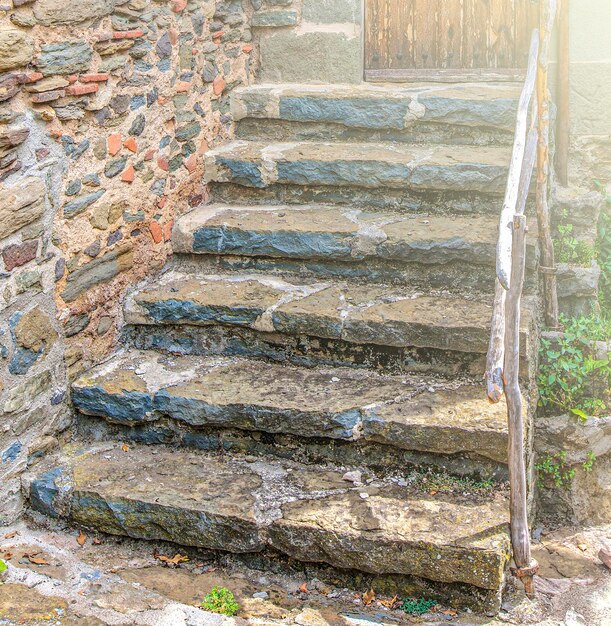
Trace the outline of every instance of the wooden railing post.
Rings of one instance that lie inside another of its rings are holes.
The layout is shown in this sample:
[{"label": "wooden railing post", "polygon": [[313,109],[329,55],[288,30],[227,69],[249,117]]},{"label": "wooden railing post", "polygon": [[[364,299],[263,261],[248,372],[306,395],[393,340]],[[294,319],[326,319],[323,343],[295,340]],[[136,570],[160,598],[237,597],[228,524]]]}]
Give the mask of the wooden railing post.
[{"label": "wooden railing post", "polygon": [[551,234],[550,216],[548,194],[550,166],[549,147],[550,123],[550,110],[548,76],[550,39],[557,11],[557,0],[546,0],[543,4],[544,8],[542,12],[540,32],[539,60],[537,78],[538,124],[539,139],[538,146],[537,181],[536,201],[539,237],[541,246],[542,266],[540,270],[543,276],[543,291],[545,318],[548,327],[554,329],[558,327],[558,306],[556,272],[553,244]]},{"label": "wooden railing post", "polygon": [[512,225],[512,234],[513,248],[511,275],[511,285],[506,297],[505,315],[506,319],[505,345],[504,384],[507,406],[509,439],[508,446],[508,458],[510,485],[510,522],[513,556],[516,567],[512,572],[523,581],[526,592],[531,598],[534,594],[534,576],[538,569],[538,564],[532,559],[527,507],[527,490],[524,445],[523,405],[519,382],[521,300],[524,282],[526,247],[526,217],[522,215],[515,215]]}]

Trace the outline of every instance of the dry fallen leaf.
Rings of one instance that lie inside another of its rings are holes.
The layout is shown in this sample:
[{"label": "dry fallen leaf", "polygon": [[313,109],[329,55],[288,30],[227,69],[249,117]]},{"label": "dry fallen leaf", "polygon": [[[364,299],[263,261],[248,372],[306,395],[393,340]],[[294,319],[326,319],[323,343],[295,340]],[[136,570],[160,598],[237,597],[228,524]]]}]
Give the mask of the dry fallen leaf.
[{"label": "dry fallen leaf", "polygon": [[396,594],[392,599],[388,600],[378,600],[381,605],[390,609],[393,609],[398,601],[398,597]]},{"label": "dry fallen leaf", "polygon": [[18,536],[18,531],[14,531],[4,535],[5,540],[6,539],[9,539],[14,538],[17,534]]},{"label": "dry fallen leaf", "polygon": [[364,593],[362,597],[363,601],[367,606],[371,604],[375,599],[375,593],[372,589],[367,592]]},{"label": "dry fallen leaf", "polygon": [[577,545],[578,549],[579,549],[583,552],[584,552],[588,550],[588,545],[582,543]]},{"label": "dry fallen leaf", "polygon": [[454,617],[455,616],[457,616],[458,612],[450,609],[445,610],[441,611],[442,614]]},{"label": "dry fallen leaf", "polygon": [[97,537],[93,539],[92,543],[95,545],[101,545],[102,543],[102,541],[98,538]]},{"label": "dry fallen leaf", "polygon": [[77,542],[80,546],[84,546],[84,545],[86,541],[86,536],[83,532],[81,530],[77,538]]},{"label": "dry fallen leaf", "polygon": [[121,447],[122,451],[124,452],[128,452],[129,450],[129,446],[127,444],[123,443]]},{"label": "dry fallen leaf", "polygon": [[299,591],[302,593],[306,593],[307,595],[308,591],[307,582],[305,582],[299,587]]},{"label": "dry fallen leaf", "polygon": [[166,564],[170,565],[177,565],[180,563],[189,561],[189,557],[185,555],[177,554],[172,557],[167,556],[154,553],[153,556],[157,559]]},{"label": "dry fallen leaf", "polygon": [[31,563],[39,565],[47,565],[48,563],[45,558],[28,555],[23,555],[26,556]]}]

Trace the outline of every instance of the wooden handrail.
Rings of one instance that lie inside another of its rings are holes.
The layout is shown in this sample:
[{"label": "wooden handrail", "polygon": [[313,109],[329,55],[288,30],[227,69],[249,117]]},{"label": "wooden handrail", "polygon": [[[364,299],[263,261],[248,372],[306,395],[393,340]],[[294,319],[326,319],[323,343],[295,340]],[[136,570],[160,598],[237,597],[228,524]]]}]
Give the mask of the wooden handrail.
[{"label": "wooden handrail", "polygon": [[[493,310],[491,335],[487,359],[486,374],[489,401],[498,403],[503,396],[503,379],[505,331],[505,308],[506,292],[510,287],[512,259],[512,223],[515,215],[523,214],[530,186],[537,144],[537,101],[534,97],[537,74],[539,46],[539,31],[534,29],[531,39],[527,77],[519,101],[513,150],[506,191],[501,214],[497,250],[497,277]],[[531,123],[529,128],[529,111],[531,115]]]},{"label": "wooden handrail", "polygon": [[[510,527],[514,564],[513,574],[522,580],[527,595],[534,596],[534,577],[538,570],[538,563],[532,559],[527,504],[527,487],[524,445],[523,401],[520,386],[520,313],[526,263],[526,243],[527,221],[524,213],[530,190],[534,166],[537,161],[537,187],[536,194],[538,227],[543,259],[546,266],[544,277],[544,296],[547,321],[553,320],[554,312],[557,320],[557,303],[548,201],[549,165],[549,102],[547,76],[549,44],[557,7],[557,0],[546,0],[541,19],[541,29],[533,31],[526,80],[519,100],[513,150],[500,222],[497,252],[497,267],[490,342],[486,367],[487,392],[490,402],[499,402],[504,392],[507,402],[508,430],[508,462],[510,485]],[[533,98],[536,86],[537,97]]]}]

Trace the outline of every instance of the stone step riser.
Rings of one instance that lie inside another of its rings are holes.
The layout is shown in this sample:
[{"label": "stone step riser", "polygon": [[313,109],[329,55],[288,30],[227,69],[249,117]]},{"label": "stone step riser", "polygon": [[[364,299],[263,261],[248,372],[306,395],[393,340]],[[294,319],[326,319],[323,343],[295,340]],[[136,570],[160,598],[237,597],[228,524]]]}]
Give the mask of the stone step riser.
[{"label": "stone step riser", "polygon": [[[455,190],[439,191],[414,191],[406,188],[398,189],[382,186],[376,190],[355,186],[336,186],[273,184],[263,189],[231,183],[210,182],[209,186],[210,196],[214,202],[236,205],[244,204],[253,205],[296,205],[329,204],[344,208],[351,208],[385,212],[395,212],[401,215],[415,215],[422,214],[467,216],[472,215],[499,216],[502,208],[502,196],[475,192],[463,192]],[[530,201],[526,214],[533,214],[533,208]]]},{"label": "stone step riser", "polygon": [[[134,424],[118,424],[99,417],[79,413],[77,423],[79,437],[89,441],[119,440],[144,445],[165,445],[214,453],[241,454],[263,458],[273,458],[281,460],[299,460],[301,463],[366,468],[382,475],[403,473],[412,468],[430,468],[457,476],[506,482],[508,478],[508,469],[506,465],[472,453],[467,454],[449,455],[408,450],[372,441],[350,441],[320,437],[301,437],[294,435],[240,430],[217,427],[193,427],[164,416],[158,418],[153,421]],[[505,445],[499,441],[499,451]]]},{"label": "stone step riser", "polygon": [[[411,373],[424,375],[459,376],[481,378],[485,370],[485,355],[481,353],[465,352],[427,348],[401,348],[371,344],[354,344],[343,341],[296,334],[266,333],[241,327],[177,325],[172,326],[133,325],[126,327],[124,340],[138,349],[155,350],[176,354],[257,358],[311,368],[321,366],[366,368],[391,374]],[[524,357],[521,362],[521,373],[526,381],[530,364]]]},{"label": "stone step riser", "polygon": [[[405,286],[426,292],[441,291],[453,294],[476,294],[489,295],[494,293],[495,283],[495,266],[469,265],[457,260],[446,264],[408,263],[401,261],[381,261],[377,259],[348,261],[307,260],[225,255],[175,253],[169,267],[182,273],[207,274],[230,272],[244,272],[294,280],[324,281],[336,279],[360,285],[364,284]],[[538,291],[536,275],[532,272],[526,278],[524,293],[530,296]]]},{"label": "stone step riser", "polygon": [[511,135],[515,127],[519,90],[512,86],[454,86],[374,87],[370,86],[348,87],[330,85],[303,87],[296,85],[257,85],[233,91],[231,101],[233,117],[238,121],[257,120],[263,123],[290,122],[306,126],[312,124],[332,124],[348,129],[374,132],[387,131],[404,132],[417,131],[421,126],[453,129],[457,132],[470,130],[473,136],[494,132],[498,136]]},{"label": "stone step riser", "polygon": [[[262,553],[271,550],[305,563],[316,563],[343,570],[356,570],[379,576],[408,576],[445,584],[430,586],[454,604],[488,602],[487,609],[496,609],[508,556],[506,495],[492,501],[474,495],[468,500],[458,494],[433,496],[398,482],[373,476],[365,485],[342,480],[343,470],[303,466],[293,462],[253,461],[236,456],[229,458],[160,447],[133,447],[126,453],[118,444],[106,444],[63,452],[59,459],[47,458],[25,480],[33,510],[101,532],[144,539],[169,541],[185,546],[242,553]],[[134,481],[133,476],[146,476],[148,480]]]},{"label": "stone step riser", "polygon": [[263,189],[276,185],[286,185],[334,187],[358,187],[368,189],[388,188],[416,192],[474,192],[496,197],[504,193],[511,151],[506,147],[434,146],[403,147],[395,144],[312,143],[276,143],[237,141],[205,153],[205,182],[235,183],[242,186]]},{"label": "stone step riser", "polygon": [[235,138],[252,141],[260,141],[265,140],[270,142],[333,141],[362,143],[371,142],[376,143],[387,142],[411,144],[415,143],[424,144],[446,144],[484,146],[513,145],[513,134],[502,130],[435,123],[420,123],[404,130],[392,129],[376,129],[348,128],[342,124],[323,122],[308,122],[247,118],[236,124]]},{"label": "stone step riser", "polygon": [[101,417],[111,422],[134,427],[154,424],[165,418],[198,429],[220,428],[294,436],[298,438],[323,438],[367,445],[373,443],[431,456],[484,458],[498,465],[506,462],[507,434],[504,405],[489,406],[485,403],[483,388],[457,381],[429,380],[416,377],[390,376],[344,368],[307,369],[238,358],[229,359],[186,357],[164,357],[154,353],[131,350],[88,373],[71,385],[73,405],[84,414]]}]

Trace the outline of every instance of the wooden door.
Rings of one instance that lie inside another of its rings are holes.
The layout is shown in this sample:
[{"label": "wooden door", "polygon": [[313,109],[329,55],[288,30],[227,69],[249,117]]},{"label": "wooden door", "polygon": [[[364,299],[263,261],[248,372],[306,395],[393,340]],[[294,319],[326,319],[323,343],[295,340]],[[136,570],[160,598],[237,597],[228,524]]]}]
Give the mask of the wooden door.
[{"label": "wooden door", "polygon": [[365,76],[367,80],[522,80],[527,62],[531,30],[539,25],[539,0],[365,0]]}]

